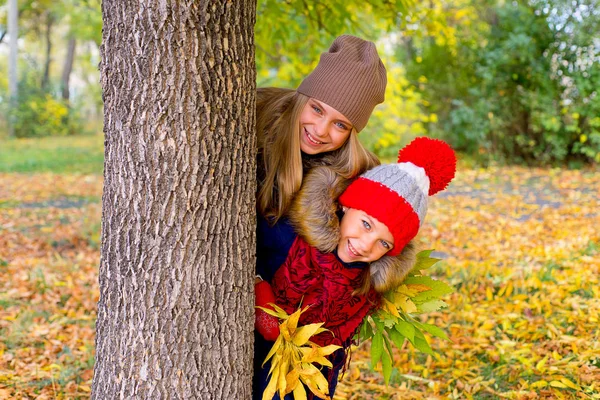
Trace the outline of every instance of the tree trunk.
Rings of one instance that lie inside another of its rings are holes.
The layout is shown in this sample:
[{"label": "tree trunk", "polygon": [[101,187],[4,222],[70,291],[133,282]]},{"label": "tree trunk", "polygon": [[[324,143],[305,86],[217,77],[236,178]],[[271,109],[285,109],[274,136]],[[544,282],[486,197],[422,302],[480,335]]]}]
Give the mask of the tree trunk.
[{"label": "tree trunk", "polygon": [[76,44],[76,40],[74,36],[70,36],[68,43],[67,52],[67,56],[66,56],[61,79],[62,97],[68,103],[70,96],[70,88],[69,86],[70,76],[72,72],[75,54]]},{"label": "tree trunk", "polygon": [[251,397],[254,300],[253,285],[255,258],[255,86],[254,43],[255,1],[175,0],[160,2],[103,0],[103,41],[100,71],[105,105],[105,159],[99,296],[95,362],[92,399],[247,399]]},{"label": "tree trunk", "polygon": [[9,137],[15,137],[15,126],[13,112],[14,108],[17,107],[18,85],[18,72],[17,68],[18,52],[18,7],[17,0],[8,0],[8,30],[10,38],[9,62],[8,68],[9,90],[9,105],[11,112],[9,113],[8,126],[8,133]]},{"label": "tree trunk", "polygon": [[46,90],[48,88],[50,71],[51,57],[52,43],[51,36],[53,23],[54,19],[50,11],[48,11],[46,17],[46,28],[45,32],[46,50],[45,60],[44,67],[44,73],[41,84],[42,89]]}]

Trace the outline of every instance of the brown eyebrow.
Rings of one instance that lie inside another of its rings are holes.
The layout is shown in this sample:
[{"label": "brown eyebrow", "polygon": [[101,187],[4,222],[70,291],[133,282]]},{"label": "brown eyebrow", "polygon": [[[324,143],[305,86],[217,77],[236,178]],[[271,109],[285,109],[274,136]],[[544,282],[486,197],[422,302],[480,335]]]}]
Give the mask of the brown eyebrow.
[{"label": "brown eyebrow", "polygon": [[[353,125],[347,120],[341,119],[337,118],[339,119],[336,119],[336,122],[340,122],[346,125],[348,125],[348,129],[352,129]],[[311,100],[314,104],[315,102],[317,106],[320,107],[323,112],[326,112],[326,110],[321,103],[317,100],[313,98],[311,98]]]}]

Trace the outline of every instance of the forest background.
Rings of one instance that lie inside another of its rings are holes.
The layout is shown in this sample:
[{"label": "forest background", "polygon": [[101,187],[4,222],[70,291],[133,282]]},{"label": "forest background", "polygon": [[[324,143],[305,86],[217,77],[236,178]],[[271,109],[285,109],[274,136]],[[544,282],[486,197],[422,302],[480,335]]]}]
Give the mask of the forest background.
[{"label": "forest background", "polygon": [[[340,387],[338,397],[366,398],[431,396],[488,398],[563,397],[600,398],[600,377],[598,261],[600,176],[597,170],[600,159],[600,3],[596,1],[514,1],[472,0],[415,2],[411,1],[287,1],[258,1],[256,31],[257,86],[296,87],[336,36],[347,32],[375,41],[388,69],[387,101],[379,107],[359,139],[384,160],[392,160],[398,149],[416,136],[425,135],[446,139],[460,154],[460,172],[453,189],[434,203],[421,239],[424,248],[436,248],[447,258],[430,272],[454,285],[457,292],[447,298],[450,308],[424,317],[447,329],[451,341],[430,340],[436,354],[421,354],[409,346],[395,356],[391,386],[386,386],[368,364],[368,345],[357,349],[345,384]],[[9,68],[8,2],[0,2],[0,397],[87,397],[93,365],[94,332],[103,162],[102,103],[98,72],[102,20],[99,0],[19,0],[18,67],[18,94],[11,98]]]}]

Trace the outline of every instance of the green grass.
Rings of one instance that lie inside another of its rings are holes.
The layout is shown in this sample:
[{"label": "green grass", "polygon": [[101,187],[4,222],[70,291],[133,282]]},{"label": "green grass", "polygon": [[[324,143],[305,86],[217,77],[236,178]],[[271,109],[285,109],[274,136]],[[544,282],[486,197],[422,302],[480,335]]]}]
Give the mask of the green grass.
[{"label": "green grass", "polygon": [[102,135],[87,136],[53,137],[21,139],[0,140],[0,172],[36,173],[40,172],[69,173],[102,174],[104,152]]}]

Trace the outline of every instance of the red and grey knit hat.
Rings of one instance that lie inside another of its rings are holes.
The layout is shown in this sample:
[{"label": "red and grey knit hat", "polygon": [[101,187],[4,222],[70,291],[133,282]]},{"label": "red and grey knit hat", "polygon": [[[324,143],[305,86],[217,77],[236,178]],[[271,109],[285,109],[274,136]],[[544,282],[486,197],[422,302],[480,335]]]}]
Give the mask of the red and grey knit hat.
[{"label": "red and grey knit hat", "polygon": [[349,35],[342,35],[337,37],[327,52],[322,53],[319,63],[311,73],[303,81],[297,89],[298,92],[323,102],[332,107],[349,119],[358,133],[365,127],[375,106],[383,102],[387,81],[386,70],[379,56],[374,43]]},{"label": "red and grey knit hat", "polygon": [[456,156],[451,147],[444,141],[423,137],[419,137],[399,151],[398,163],[378,166],[368,171],[352,182],[339,199],[341,205],[363,211],[386,225],[394,237],[394,247],[387,255],[398,255],[407,243],[415,237],[426,216],[428,197],[446,188],[455,175],[456,167]]}]

